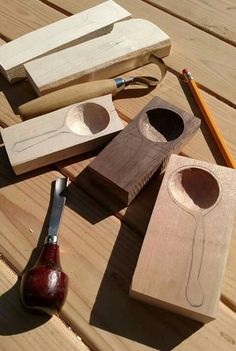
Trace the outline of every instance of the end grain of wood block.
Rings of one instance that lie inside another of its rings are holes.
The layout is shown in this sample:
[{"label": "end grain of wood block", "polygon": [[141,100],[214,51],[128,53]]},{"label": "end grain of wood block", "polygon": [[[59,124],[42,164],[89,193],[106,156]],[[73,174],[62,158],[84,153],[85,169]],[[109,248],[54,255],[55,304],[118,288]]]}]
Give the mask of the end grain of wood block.
[{"label": "end grain of wood block", "polygon": [[53,52],[78,44],[109,32],[111,30],[114,23],[131,17],[131,14],[113,1],[110,0],[82,12],[53,23],[24,35],[11,42],[4,44],[0,49],[0,70],[5,77],[11,82],[25,78],[25,71],[23,65],[26,62]]},{"label": "end grain of wood block", "polygon": [[175,155],[172,155],[163,180],[152,214],[130,288],[130,296],[140,300],[176,312],[205,323],[216,318],[226,262],[228,254],[236,207],[236,172],[232,169]]},{"label": "end grain of wood block", "polygon": [[154,173],[161,165],[164,160],[173,152],[179,152],[181,148],[194,134],[198,129],[200,125],[200,120],[194,116],[155,96],[144,108],[137,116],[92,162],[88,168],[88,175],[90,179],[88,189],[98,196],[101,201],[104,195],[112,194],[113,200],[117,199],[123,207],[131,202]]},{"label": "end grain of wood block", "polygon": [[79,154],[93,150],[112,138],[116,133],[123,129],[123,125],[115,110],[110,94],[102,97],[91,99],[81,103],[68,106],[61,109],[21,123],[4,129],[1,133],[10,162],[16,174],[20,174]]}]

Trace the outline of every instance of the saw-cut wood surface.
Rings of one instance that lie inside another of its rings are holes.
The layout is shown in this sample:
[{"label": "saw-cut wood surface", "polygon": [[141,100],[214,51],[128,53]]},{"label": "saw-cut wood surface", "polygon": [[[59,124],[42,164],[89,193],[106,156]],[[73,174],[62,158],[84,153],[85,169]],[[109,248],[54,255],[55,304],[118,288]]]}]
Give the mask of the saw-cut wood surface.
[{"label": "saw-cut wood surface", "polygon": [[[198,129],[200,125],[200,120],[194,116],[163,100],[158,97],[154,97],[142,110],[129,125],[124,128],[99,154],[88,167],[88,175],[89,181],[86,189],[93,195],[98,196],[101,202],[109,203],[108,198],[111,197],[113,201],[117,200],[121,208],[130,204],[151,177],[161,166],[163,162],[172,153],[178,152],[184,144],[188,142]],[[82,185],[86,187],[86,182]]]},{"label": "saw-cut wood surface", "polygon": [[[129,350],[142,351],[147,349],[160,350],[234,350],[236,343],[235,336],[236,320],[235,316],[236,306],[236,239],[236,226],[234,229],[224,282],[218,318],[199,329],[189,320],[164,311],[146,306],[149,314],[144,313],[144,305],[135,301],[132,307],[127,296],[128,289],[146,228],[151,214],[160,183],[159,179],[154,176],[130,206],[107,222],[91,225],[91,218],[100,218],[95,209],[101,208],[97,202],[91,202],[91,197],[86,196],[81,202],[83,192],[78,196],[72,191],[74,200],[79,207],[82,218],[79,226],[77,212],[66,208],[70,213],[69,220],[63,224],[71,230],[61,236],[63,250],[62,265],[70,274],[74,287],[70,291],[65,317],[68,323],[80,336],[85,335],[90,342],[91,350]],[[128,11],[131,6],[133,15],[139,9],[143,9],[138,17],[149,19],[162,28],[168,25],[170,36],[174,36],[171,54],[174,64],[167,62],[170,70],[159,87],[148,94],[141,91],[128,92],[116,98],[115,105],[123,120],[130,121],[155,94],[185,110],[201,116],[187,87],[178,77],[185,65],[195,68],[193,72],[198,82],[209,93],[202,92],[235,157],[235,110],[231,107],[232,103],[227,97],[230,93],[234,102],[233,73],[218,69],[220,61],[226,68],[233,67],[234,61],[229,45],[205,33],[208,42],[202,40],[202,31],[187,24],[183,21],[141,1],[122,1]],[[39,177],[39,173],[49,174],[42,170],[23,177],[1,176],[1,191],[10,191],[10,183],[16,183],[9,196],[4,192],[0,205],[8,219],[0,229],[5,238],[2,246],[9,254],[9,264],[17,266],[20,272],[24,268],[38,239],[48,206],[50,183],[58,173],[53,173],[49,180]],[[8,40],[33,30],[62,18],[71,13],[70,8],[76,13],[102,2],[95,0],[66,0],[46,0],[47,6],[38,0],[10,1],[1,1],[0,10],[7,8],[5,15],[6,21],[0,21],[0,36],[4,37],[4,32],[9,34]],[[183,149],[184,155],[215,163],[224,164],[203,122],[201,129]],[[25,82],[10,86],[1,77],[0,86],[13,108],[29,100],[34,96]],[[90,161],[94,154],[79,157],[60,163],[60,170],[69,174],[73,180]],[[156,70],[151,64],[127,74],[156,75]],[[75,251],[69,251],[71,259],[67,262],[67,247],[64,240],[77,239],[69,243]],[[27,224],[38,232],[24,238],[28,229]],[[125,235],[129,229],[124,223],[128,223],[134,230]],[[14,235],[7,237],[12,230],[23,235]],[[31,345],[27,342],[23,350],[31,350]],[[30,332],[26,332],[22,336],[26,341]],[[215,45],[221,52],[214,55]],[[0,115],[1,124],[7,111]],[[58,350],[66,349],[62,343]],[[131,324],[131,318],[138,320]],[[122,280],[128,276],[127,283]],[[35,16],[39,8],[43,9]],[[20,213],[15,208],[23,209]],[[176,68],[177,61],[180,69]],[[182,35],[185,40],[183,46]],[[218,95],[219,99],[211,94]],[[155,320],[151,319],[150,312]]]},{"label": "saw-cut wood surface", "polygon": [[0,305],[1,309],[0,320],[0,335],[1,349],[2,351],[17,350],[27,350],[29,346],[37,351],[47,348],[53,351],[65,349],[69,349],[75,351],[90,351],[69,328],[56,316],[50,318],[46,316],[32,315],[23,310],[19,297],[19,283],[18,276],[0,259]]},{"label": "saw-cut wood surface", "polygon": [[130,292],[131,296],[139,300],[174,311],[205,323],[217,317],[218,308],[226,261],[228,254],[236,209],[236,172],[232,169],[176,155],[171,155],[150,220],[132,281]]},{"label": "saw-cut wood surface", "polygon": [[113,104],[111,95],[107,95],[74,104],[19,124],[13,125],[2,130],[2,136],[7,153],[11,164],[16,174],[21,174],[67,158],[87,152],[96,149],[114,137],[123,127],[120,119],[116,112]]},{"label": "saw-cut wood surface", "polygon": [[[134,68],[150,62],[150,55],[154,54],[158,57],[164,57],[168,55],[170,51],[170,39],[167,34],[151,22],[141,19],[132,19],[115,23],[110,33],[88,41],[35,60],[27,63],[24,66],[29,80],[38,95],[45,94],[51,90],[55,90],[61,87],[82,81],[107,78],[124,73]],[[96,53],[91,56],[91,52]]]},{"label": "saw-cut wood surface", "polygon": [[160,9],[174,15],[191,24],[235,46],[236,44],[235,4],[234,1],[222,0],[223,1],[207,0],[208,1],[182,0],[181,2],[177,2],[174,0],[148,0],[145,1]]},{"label": "saw-cut wood surface", "polygon": [[25,72],[23,64],[38,57],[41,57],[53,52],[75,45],[107,33],[112,30],[113,23],[130,18],[130,13],[111,0],[105,2],[102,4],[82,12],[43,27],[22,36],[0,47],[0,71],[11,83],[21,79],[25,78]]}]

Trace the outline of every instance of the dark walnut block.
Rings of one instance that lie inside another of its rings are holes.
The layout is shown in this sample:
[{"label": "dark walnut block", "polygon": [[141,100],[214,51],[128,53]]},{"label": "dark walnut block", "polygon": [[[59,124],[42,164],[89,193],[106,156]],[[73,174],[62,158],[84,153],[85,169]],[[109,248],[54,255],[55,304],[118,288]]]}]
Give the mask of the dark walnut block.
[{"label": "dark walnut block", "polygon": [[200,120],[195,116],[180,109],[157,97],[150,101],[126,128],[116,136],[90,164],[86,171],[86,175],[87,181],[82,183],[84,187],[88,184],[87,190],[91,192],[93,196],[99,197],[99,200],[109,203],[109,198],[112,203],[116,202],[120,208],[129,205],[153,174],[172,153],[178,153],[183,145],[191,138],[200,126]]}]

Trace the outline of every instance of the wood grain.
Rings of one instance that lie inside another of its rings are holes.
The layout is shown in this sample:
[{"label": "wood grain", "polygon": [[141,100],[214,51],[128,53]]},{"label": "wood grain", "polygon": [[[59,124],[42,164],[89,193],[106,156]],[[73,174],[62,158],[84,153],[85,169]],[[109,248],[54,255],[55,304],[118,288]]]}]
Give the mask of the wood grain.
[{"label": "wood grain", "polygon": [[67,16],[59,12],[44,4],[38,0],[15,0],[7,1],[1,0],[0,13],[0,32],[3,38],[8,41],[16,38],[29,32],[64,18]]},{"label": "wood grain", "polygon": [[110,203],[107,199],[109,196],[120,203],[121,208],[131,203],[146,183],[162,164],[163,160],[169,157],[172,152],[177,153],[181,148],[181,146],[188,142],[200,126],[200,120],[163,100],[157,97],[148,104],[141,111],[127,127],[108,144],[88,167],[88,173],[89,181],[86,188],[86,182],[82,185],[93,195],[98,196],[100,200],[104,199],[105,204]]},{"label": "wood grain", "polygon": [[0,333],[1,349],[2,351],[11,350],[28,350],[29,346],[35,350],[41,350],[46,347],[51,350],[63,350],[68,348],[74,351],[90,351],[81,340],[56,316],[50,319],[46,316],[33,315],[23,310],[19,297],[19,282],[15,273],[0,259],[0,304],[1,308],[0,323]]},{"label": "wood grain", "polygon": [[228,254],[232,229],[236,210],[236,174],[234,170],[179,156],[171,155],[151,217],[133,278],[130,292],[131,296],[139,300],[174,311],[205,323],[217,317],[218,307],[226,262]]},{"label": "wood grain", "polygon": [[[38,95],[44,94],[50,91],[69,85],[90,80],[95,80],[113,77],[150,62],[150,55],[153,54],[160,58],[167,56],[170,51],[170,39],[166,33],[149,21],[141,19],[129,19],[131,20],[115,23],[110,33],[102,36],[60,51],[24,64],[25,69],[29,80]],[[91,51],[96,52],[96,55],[91,56]],[[54,66],[53,70],[50,68]]]},{"label": "wood grain", "polygon": [[[194,101],[184,89],[184,85],[172,73],[167,73],[165,80],[158,89],[156,89],[151,93],[142,97],[136,97],[132,94],[128,102],[125,97],[117,99],[115,102],[116,107],[124,118],[130,121],[155,94],[169,101],[190,112],[192,107],[195,114],[200,116]],[[160,184],[159,178],[154,177],[129,207],[117,214],[121,219],[142,236],[144,236],[152,211]],[[224,165],[223,159],[221,159],[208,131],[204,125],[204,121],[202,121],[201,129],[183,149],[184,154],[190,157],[205,161]],[[236,150],[234,147],[235,126],[234,121],[235,111],[231,108],[203,91],[203,95],[217,120],[217,122],[224,133],[228,143],[231,147],[232,152],[236,155]],[[236,263],[236,257],[234,253],[236,248],[236,222],[234,228],[226,273],[222,292],[224,301],[226,300],[232,308],[236,308],[236,291],[235,287],[236,281],[235,267]],[[69,176],[72,181],[82,173],[85,167],[92,161],[94,154],[88,154],[83,157],[79,156],[65,161],[58,164],[59,169],[64,175]],[[156,70],[155,66],[150,65],[144,68],[135,69],[131,74],[150,74],[155,76]],[[13,115],[13,111],[9,111],[9,115]],[[185,94],[186,93],[189,100],[187,100]]]},{"label": "wood grain", "polygon": [[[190,350],[194,350],[200,345],[217,350],[231,350],[234,339],[234,332],[236,320],[234,314],[224,306],[221,307],[220,317],[206,329],[188,319],[133,301],[127,296],[133,272],[142,242],[141,238],[116,218],[111,216],[80,190],[71,184],[69,188],[68,200],[63,217],[60,240],[62,268],[70,277],[70,287],[68,297],[61,314],[62,318],[73,328],[92,349],[104,351],[119,350],[145,350],[182,349],[182,342],[187,342]],[[30,266],[35,260],[40,250],[31,251],[36,246],[39,239],[38,249],[42,244],[47,230],[48,220],[46,216],[50,194],[51,183],[59,173],[46,171],[40,175],[35,172],[27,180],[14,176],[7,165],[7,160],[1,154],[1,196],[0,209],[1,231],[0,251],[18,272],[22,271],[26,264],[30,259]],[[31,205],[34,198],[34,206]]]},{"label": "wood grain", "polygon": [[23,65],[24,63],[46,55],[78,44],[99,36],[109,33],[114,23],[129,18],[130,14],[124,9],[111,0],[87,10],[38,29],[12,41],[0,47],[0,69],[3,75],[12,83],[18,80],[25,78],[25,71]]},{"label": "wood grain", "polygon": [[194,0],[177,2],[173,0],[167,0],[163,1],[157,0],[146,0],[146,2],[187,22],[235,46],[236,46],[236,36],[235,13],[235,5],[234,1],[223,0],[223,1],[208,0],[203,2]]},{"label": "wood grain", "polygon": [[115,110],[112,100],[111,95],[104,96],[88,100],[81,103],[71,105],[44,115],[4,129],[1,133],[10,162],[16,174],[21,174],[70,157],[96,149],[116,135],[123,127],[119,117]]},{"label": "wood grain", "polygon": [[[195,78],[196,82],[200,84],[205,90],[209,91],[233,106],[236,107],[234,92],[234,63],[236,60],[236,53],[234,47],[185,22],[140,0],[136,0],[135,5],[128,0],[117,0],[118,3],[132,13],[133,17],[144,18],[156,24],[170,36],[172,43],[171,55],[165,61],[168,67],[173,71],[181,75],[184,66],[189,66]],[[63,4],[61,0],[52,0],[55,5],[58,1],[58,4],[72,14],[84,10],[86,3],[82,1],[71,0]],[[93,5],[100,2],[93,1]],[[227,62],[224,61],[227,56]],[[232,6],[232,2],[228,7]]]},{"label": "wood grain", "polygon": [[1,91],[0,93],[0,106],[1,110],[0,117],[0,125],[3,127],[7,127],[11,125],[13,125],[22,121],[20,117],[14,114],[5,96]]},{"label": "wood grain", "polygon": [[[83,235],[79,237],[78,245],[74,241],[71,253],[73,260],[67,263],[65,268],[69,270],[73,267],[75,285],[71,294],[67,316],[72,325],[89,339],[94,349],[109,350],[124,350],[128,349],[143,350],[152,348],[143,344],[153,345],[157,349],[194,350],[198,349],[219,350],[233,350],[235,346],[235,331],[236,325],[235,314],[224,305],[220,303],[220,313],[218,319],[195,332],[194,325],[189,321],[183,324],[183,320],[159,310],[152,311],[156,317],[155,322],[150,324],[150,316],[144,317],[140,309],[142,305],[137,303],[132,310],[127,300],[127,295],[120,272],[122,254],[126,253],[128,243],[126,239],[117,241],[117,245],[113,245],[114,224],[110,224],[104,240],[96,242],[106,225],[103,221],[98,228],[95,224],[88,233],[85,222],[78,226],[72,211],[70,221],[66,224],[73,239],[78,237],[78,233],[82,230]],[[16,185],[17,195],[13,189],[8,199],[13,206],[12,218],[14,217],[13,225],[10,217],[4,231],[7,235],[11,229],[21,233],[18,242],[22,244],[22,249],[15,245],[17,235],[4,239],[4,245],[13,263],[19,266],[19,258],[22,268],[30,256],[31,250],[36,244],[38,236],[35,232],[24,240],[24,235],[31,232],[25,223],[34,224],[33,229],[40,231],[40,226],[43,221],[47,207],[49,196],[50,179],[39,181],[38,173],[32,173],[33,188],[27,180],[27,188],[22,188],[22,177],[10,179],[9,175],[2,178],[1,182],[10,192],[10,183],[21,181]],[[207,101],[219,123],[233,152],[235,147],[234,137],[235,119],[235,112],[232,108],[204,92]],[[160,90],[162,97],[188,111],[195,106],[188,93],[185,95],[190,98],[189,103],[184,94],[180,83],[174,75],[168,74],[165,79]],[[142,224],[144,229],[150,215],[149,210],[152,206],[150,199],[153,195],[154,183],[153,188],[146,189],[137,199],[136,206],[127,213],[125,220],[132,222],[136,229]],[[185,148],[190,156],[219,162],[217,151],[211,148],[210,136],[200,131]],[[118,99],[115,106],[120,106],[120,112],[125,119],[132,119],[151,98],[151,94],[140,98],[133,96],[129,99]],[[232,301],[236,301],[235,240],[233,240],[230,252],[223,291]],[[101,283],[107,261],[111,255],[110,266],[115,267],[115,270],[108,269],[105,281],[101,290],[100,301],[106,301],[98,311],[97,322],[98,328],[91,327],[88,322],[95,296]],[[96,5],[98,1],[79,1],[70,0],[60,2],[62,6],[86,7]],[[87,209],[87,197],[81,206],[84,216],[89,213],[99,217],[94,211],[98,205],[94,203]],[[23,20],[24,14],[13,12],[12,23],[16,20],[22,21],[21,26],[25,29],[31,27]],[[15,209],[28,204],[19,215],[25,213],[23,222],[14,216]],[[127,267],[134,267],[137,257],[133,260],[132,255],[127,259],[128,265],[121,270],[128,272]],[[136,324],[124,323],[126,317],[130,319],[129,313],[138,319]],[[184,57],[194,59],[190,49],[186,45]],[[75,175],[78,168],[82,169],[83,164],[88,164],[86,160],[74,165]],[[201,40],[196,38],[195,44],[201,53]],[[152,339],[146,331],[147,324],[151,329],[154,336]],[[9,21],[8,30],[14,32],[15,28]],[[130,244],[133,248],[134,232],[130,236]],[[74,249],[79,249],[80,255],[79,263]],[[127,336],[136,341],[128,345]],[[73,174],[73,167],[64,169]],[[155,70],[142,71],[137,72],[147,72],[151,75]],[[212,89],[212,81],[210,75],[209,80],[210,89]],[[32,204],[32,197],[36,201],[34,210]],[[77,206],[80,206],[81,196],[77,200]],[[134,250],[130,248],[127,252],[128,256]],[[92,255],[87,255],[93,246]],[[44,199],[45,188],[48,195]],[[80,290],[85,282],[85,290]],[[123,324],[121,328],[118,324],[118,320]],[[93,233],[96,226],[97,236]],[[116,335],[125,335],[124,339]],[[198,56],[195,66],[197,70]],[[114,246],[114,254],[110,255]],[[120,239],[124,237],[121,231]],[[75,272],[78,266],[80,272]],[[104,257],[102,261],[97,257]],[[106,331],[101,333],[102,327]],[[141,227],[141,233],[145,233]],[[141,210],[144,205],[145,211]],[[82,249],[79,248],[82,243]]]}]

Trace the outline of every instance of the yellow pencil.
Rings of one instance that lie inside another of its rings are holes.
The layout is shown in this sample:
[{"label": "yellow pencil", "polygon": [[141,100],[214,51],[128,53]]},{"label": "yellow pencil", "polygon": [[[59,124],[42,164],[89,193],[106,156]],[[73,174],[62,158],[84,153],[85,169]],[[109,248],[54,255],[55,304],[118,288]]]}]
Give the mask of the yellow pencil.
[{"label": "yellow pencil", "polygon": [[185,68],[184,70],[183,68],[183,74],[187,81],[194,97],[198,106],[202,113],[215,141],[216,142],[221,153],[228,167],[234,168],[235,170],[236,166],[236,163],[227,146],[222,135],[211,114],[205,102],[202,97],[195,81],[189,69]]}]

